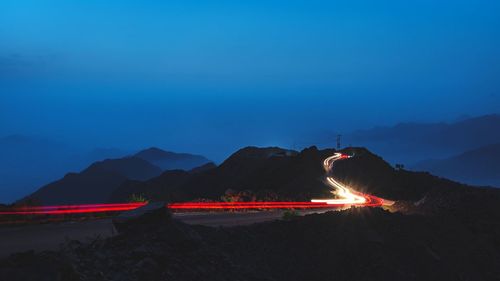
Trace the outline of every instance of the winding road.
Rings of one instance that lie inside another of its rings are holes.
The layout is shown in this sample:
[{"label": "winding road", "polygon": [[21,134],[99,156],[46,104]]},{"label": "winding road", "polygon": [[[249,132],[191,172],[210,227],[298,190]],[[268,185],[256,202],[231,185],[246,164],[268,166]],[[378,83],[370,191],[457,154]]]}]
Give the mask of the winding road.
[{"label": "winding road", "polygon": [[[310,202],[317,203],[325,203],[329,205],[347,205],[370,206],[380,206],[384,204],[384,200],[382,198],[376,197],[372,195],[365,194],[355,191],[351,188],[339,182],[332,177],[327,176],[326,180],[328,184],[332,187],[332,194],[339,198],[331,199],[314,199]],[[324,160],[323,165],[324,168],[328,175],[330,173],[334,162],[339,160],[351,158],[352,156],[340,153],[335,153],[334,155],[329,157]]]},{"label": "winding road", "polygon": [[[329,199],[314,199],[309,202],[204,202],[193,202],[171,203],[165,205],[173,211],[191,211],[214,210],[248,210],[255,209],[259,210],[280,209],[311,209],[342,208],[350,206],[381,206],[385,204],[384,200],[375,196],[361,193],[354,190],[350,187],[343,184],[328,175],[331,171],[334,162],[339,160],[351,158],[352,157],[341,153],[336,153],[323,161],[324,168],[327,173],[326,182],[332,189],[333,198]],[[135,209],[143,206],[148,203],[118,203],[116,204],[93,204],[71,205],[47,206],[28,206],[18,207],[0,210],[0,216],[47,215],[82,214],[98,213],[121,212]]]},{"label": "winding road", "polygon": [[[85,218],[85,214],[107,214],[135,209],[143,206],[147,203],[119,203],[117,204],[93,204],[19,207],[0,210],[0,221],[9,224],[0,226],[0,258],[4,257],[17,252],[32,250],[39,251],[59,248],[60,244],[68,240],[76,240],[83,241],[97,237],[108,237],[116,234],[111,218],[94,219],[83,221],[67,221],[66,214],[82,214]],[[300,215],[325,212],[334,209],[338,210],[349,208],[353,206],[379,206],[392,203],[371,195],[360,193],[329,176],[334,162],[351,157],[338,152],[324,160],[323,165],[327,174],[326,182],[332,189],[333,199],[314,199],[309,202],[214,202],[207,203],[199,202],[170,203],[166,205],[174,211],[173,217],[188,224],[193,224],[217,227],[218,226],[230,226],[250,224],[280,219],[283,214],[283,209],[296,209]],[[40,218],[45,222],[53,223],[30,223]],[[232,210],[243,210],[246,212],[227,212]],[[210,212],[217,209],[223,212]]]}]

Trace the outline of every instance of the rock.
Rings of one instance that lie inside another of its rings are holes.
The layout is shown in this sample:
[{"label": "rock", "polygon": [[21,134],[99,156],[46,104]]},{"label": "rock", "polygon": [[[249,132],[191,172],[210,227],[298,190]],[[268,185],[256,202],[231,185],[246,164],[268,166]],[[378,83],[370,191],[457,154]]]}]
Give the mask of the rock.
[{"label": "rock", "polygon": [[171,219],[171,213],[167,208],[165,202],[156,202],[154,203],[149,203],[142,207],[129,211],[123,213],[113,219],[113,223],[118,232],[122,232],[135,229],[134,228],[138,229],[157,224],[161,224],[168,223]]}]

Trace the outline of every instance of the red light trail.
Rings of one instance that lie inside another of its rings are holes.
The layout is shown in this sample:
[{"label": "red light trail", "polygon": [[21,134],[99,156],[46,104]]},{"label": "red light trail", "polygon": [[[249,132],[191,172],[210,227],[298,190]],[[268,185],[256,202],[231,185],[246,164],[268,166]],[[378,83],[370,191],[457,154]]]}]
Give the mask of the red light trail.
[{"label": "red light trail", "polygon": [[26,206],[7,209],[9,210],[0,211],[0,215],[57,215],[72,214],[95,213],[109,212],[126,211],[131,210],[142,206],[147,203],[120,203],[118,204],[96,204],[74,205],[48,206]]},{"label": "red light trail", "polygon": [[[332,199],[314,199],[309,202],[198,202],[170,203],[165,206],[172,210],[225,210],[276,209],[336,209],[351,206],[381,206],[385,203],[383,199],[370,195],[364,194],[357,192],[335,180],[331,177],[327,177],[327,183],[333,188],[332,193],[340,198]],[[146,203],[117,203],[115,204],[93,204],[71,205],[49,206],[27,206],[11,208],[0,210],[0,215],[54,215],[77,214],[116,212],[132,210],[148,204]],[[325,159],[323,164],[326,171],[329,172],[334,161],[350,158],[349,156],[339,153],[335,153],[334,155]]]}]

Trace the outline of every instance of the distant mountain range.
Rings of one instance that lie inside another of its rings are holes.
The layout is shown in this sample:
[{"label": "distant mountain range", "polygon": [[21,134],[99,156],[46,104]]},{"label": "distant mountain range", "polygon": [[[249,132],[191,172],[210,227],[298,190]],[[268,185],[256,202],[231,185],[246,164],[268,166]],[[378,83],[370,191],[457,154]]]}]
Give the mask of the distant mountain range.
[{"label": "distant mountain range", "polygon": [[378,127],[368,130],[361,130],[344,136],[344,143],[366,147],[372,151],[382,156],[391,163],[402,163],[410,166],[418,162],[428,159],[446,158],[455,155],[491,144],[500,143],[500,115],[494,114],[473,118],[467,119],[452,123],[431,123],[427,124],[411,123],[402,123],[392,127]]},{"label": "distant mountain range", "polygon": [[[500,157],[496,144],[500,144],[500,115],[493,114],[480,117],[466,119],[451,123],[420,124],[416,123],[404,123],[391,127],[378,127],[373,129],[358,131],[344,136],[343,143],[366,147],[392,164],[401,163],[412,169],[432,172],[437,175],[472,184],[498,186],[500,181],[499,165],[497,161]],[[251,188],[261,190],[270,189],[279,190],[284,197],[287,189],[291,191],[299,184],[307,184],[303,179],[292,179],[284,170],[302,169],[311,173],[307,176],[320,176],[322,171],[311,171],[309,165],[316,167],[312,160],[307,164],[296,162],[291,155],[301,156],[305,153],[277,148],[245,148],[234,154],[218,167],[210,169],[194,176],[191,170],[211,162],[203,156],[181,153],[168,152],[157,148],[150,148],[131,155],[147,162],[163,171],[170,170],[184,170],[179,174],[190,174],[186,178],[186,182],[174,180],[175,184],[164,184],[168,190],[158,189],[154,196],[162,197],[189,198],[195,195],[215,198],[228,189]],[[113,158],[119,158],[132,154],[116,149],[99,149],[89,152],[75,153],[73,149],[56,142],[21,136],[0,137],[0,197],[4,201],[11,201],[31,192],[36,188],[60,178],[69,171],[80,171],[95,161]],[[140,190],[140,183],[127,181],[135,178],[123,173],[124,181],[118,180],[117,190]],[[114,201],[125,196],[113,190],[111,197]],[[313,161],[319,161],[323,154],[318,152]],[[269,171],[284,173],[271,175]],[[312,188],[312,194],[321,189]],[[261,159],[273,159],[270,163]],[[308,196],[295,194],[298,198]]]},{"label": "distant mountain range", "polygon": [[[218,167],[212,166],[202,172],[197,173],[182,171],[168,171],[159,176],[144,182],[138,181],[127,181],[118,187],[112,195],[110,202],[123,202],[133,194],[141,194],[150,200],[169,201],[180,201],[202,199],[221,200],[224,195],[241,193],[251,197],[255,200],[278,200],[306,201],[316,197],[331,197],[331,189],[324,183],[325,173],[322,164],[325,158],[332,155],[335,151],[331,149],[320,150],[315,147],[311,147],[299,152],[274,147],[266,148],[247,147],[240,150],[232,155]],[[381,158],[362,148],[351,148],[344,151],[357,156],[352,160],[340,161],[334,165],[333,173],[336,177],[364,192],[395,200],[419,200],[430,190],[436,187],[459,188],[464,185],[436,177],[428,173],[416,172],[395,169]]]},{"label": "distant mountain range", "polygon": [[175,170],[173,169],[189,170],[200,166],[210,162],[211,161],[203,156],[190,154],[186,153],[177,153],[165,151],[153,147],[142,151],[134,155],[137,157],[145,160],[159,167],[163,170]]},{"label": "distant mountain range", "polygon": [[[101,203],[107,201],[116,188],[128,180],[144,181],[160,175],[167,168],[181,169],[194,168],[199,164],[201,165],[209,163],[209,160],[201,156],[182,153],[167,152],[157,148],[152,148],[138,152],[135,155],[117,159],[110,159],[94,163],[80,173],[69,173],[61,179],[46,185],[20,201],[30,200],[43,205],[64,204]],[[155,163],[163,166],[159,168]]]},{"label": "distant mountain range", "polygon": [[135,157],[127,157],[127,158],[108,160],[95,163],[80,173],[70,173],[59,180],[44,186],[26,198],[36,203],[45,205],[68,204],[79,204],[105,202],[115,188],[128,179],[145,180],[156,176],[161,173],[161,169],[142,159]]},{"label": "distant mountain range", "polygon": [[0,201],[9,202],[31,192],[37,188],[47,183],[55,180],[63,176],[70,171],[80,171],[90,164],[96,161],[111,158],[122,157],[128,154],[128,152],[116,149],[97,149],[89,151],[68,146],[59,142],[35,137],[31,137],[19,135],[6,136],[0,139]]},{"label": "distant mountain range", "polygon": [[[324,183],[325,175],[322,163],[325,158],[333,154],[336,150],[311,147],[300,152],[274,147],[261,148],[253,147],[246,147],[236,152],[218,166],[208,163],[187,171],[178,169],[165,171],[149,162],[136,156],[146,154],[157,160],[163,155],[172,155],[157,149],[148,149],[130,157],[97,162],[78,174],[69,174],[60,180],[45,186],[26,198],[43,205],[89,203],[128,202],[132,195],[141,195],[152,201],[232,200],[253,200],[307,201],[313,198],[331,198],[331,189]],[[456,200],[455,194],[466,194],[475,189],[460,183],[434,176],[426,172],[415,172],[394,168],[380,157],[363,148],[348,148],[343,151],[356,156],[352,159],[336,162],[333,171],[335,177],[361,191],[392,200],[414,202],[424,199],[430,195],[432,199],[442,196],[453,196],[448,200]],[[430,204],[429,208],[442,202],[438,198],[435,203]],[[157,158],[149,154],[158,150]],[[490,150],[496,151],[497,147],[493,146]]]},{"label": "distant mountain range", "polygon": [[500,187],[500,143],[485,146],[472,150],[444,159],[427,160],[419,163],[412,167],[413,170],[429,171],[433,174],[466,183],[476,185],[491,185],[496,187]]},{"label": "distant mountain range", "polygon": [[323,182],[324,171],[322,165],[323,158],[327,157],[331,150],[320,151],[316,149],[307,149],[299,153],[295,151],[272,147],[266,148],[246,147],[233,154],[219,166],[205,167],[202,171],[188,173],[177,171],[167,172],[157,178],[144,182],[128,182],[118,188],[110,201],[119,202],[125,200],[133,193],[144,194],[147,198],[155,200],[170,200],[177,201],[190,200],[198,198],[218,200],[228,192],[247,192],[249,196],[254,196],[259,199],[278,196],[283,199],[304,200],[313,196],[325,196],[329,194],[329,189]]},{"label": "distant mountain range", "polygon": [[463,119],[452,123],[431,123],[427,124],[409,123],[402,123],[392,127],[378,127],[368,130],[357,131],[344,137],[344,143],[352,144],[365,147],[383,157],[392,164],[400,163],[412,169],[431,172],[437,175],[476,185],[483,185],[500,186],[500,175],[498,161],[500,157],[500,151],[494,146],[500,142],[500,115],[493,114],[479,117]]}]

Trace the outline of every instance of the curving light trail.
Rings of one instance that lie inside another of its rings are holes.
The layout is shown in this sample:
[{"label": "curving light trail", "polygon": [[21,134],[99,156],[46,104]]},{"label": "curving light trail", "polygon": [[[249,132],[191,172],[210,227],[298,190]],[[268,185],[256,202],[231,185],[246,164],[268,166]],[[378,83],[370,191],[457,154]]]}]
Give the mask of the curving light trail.
[{"label": "curving light trail", "polygon": [[[374,201],[375,197],[359,193],[352,190],[345,185],[337,181],[331,177],[327,177],[327,182],[333,189],[332,193],[340,198],[337,199],[314,199],[310,202],[319,203],[325,203],[331,205],[343,204],[350,205],[361,205],[367,202]],[[324,170],[328,173],[331,171],[333,163],[338,160],[350,158],[350,156],[343,154],[339,153],[335,153],[334,155],[329,157],[324,160],[323,164]]]},{"label": "curving light trail", "polygon": [[[381,206],[385,204],[384,199],[369,195],[357,192],[345,185],[337,181],[332,177],[326,177],[327,184],[333,188],[332,193],[338,198],[334,199],[314,199],[309,202],[196,202],[174,203],[167,204],[166,207],[175,210],[220,210],[251,209],[318,209],[339,208],[351,206]],[[132,210],[143,206],[148,203],[118,203],[114,204],[93,204],[71,205],[49,206],[28,206],[9,208],[0,210],[0,215],[50,215],[81,214],[115,212]],[[334,155],[327,158],[323,161],[324,170],[328,173],[331,171],[333,163],[338,160],[350,158],[351,157],[340,153],[335,153]]]}]

